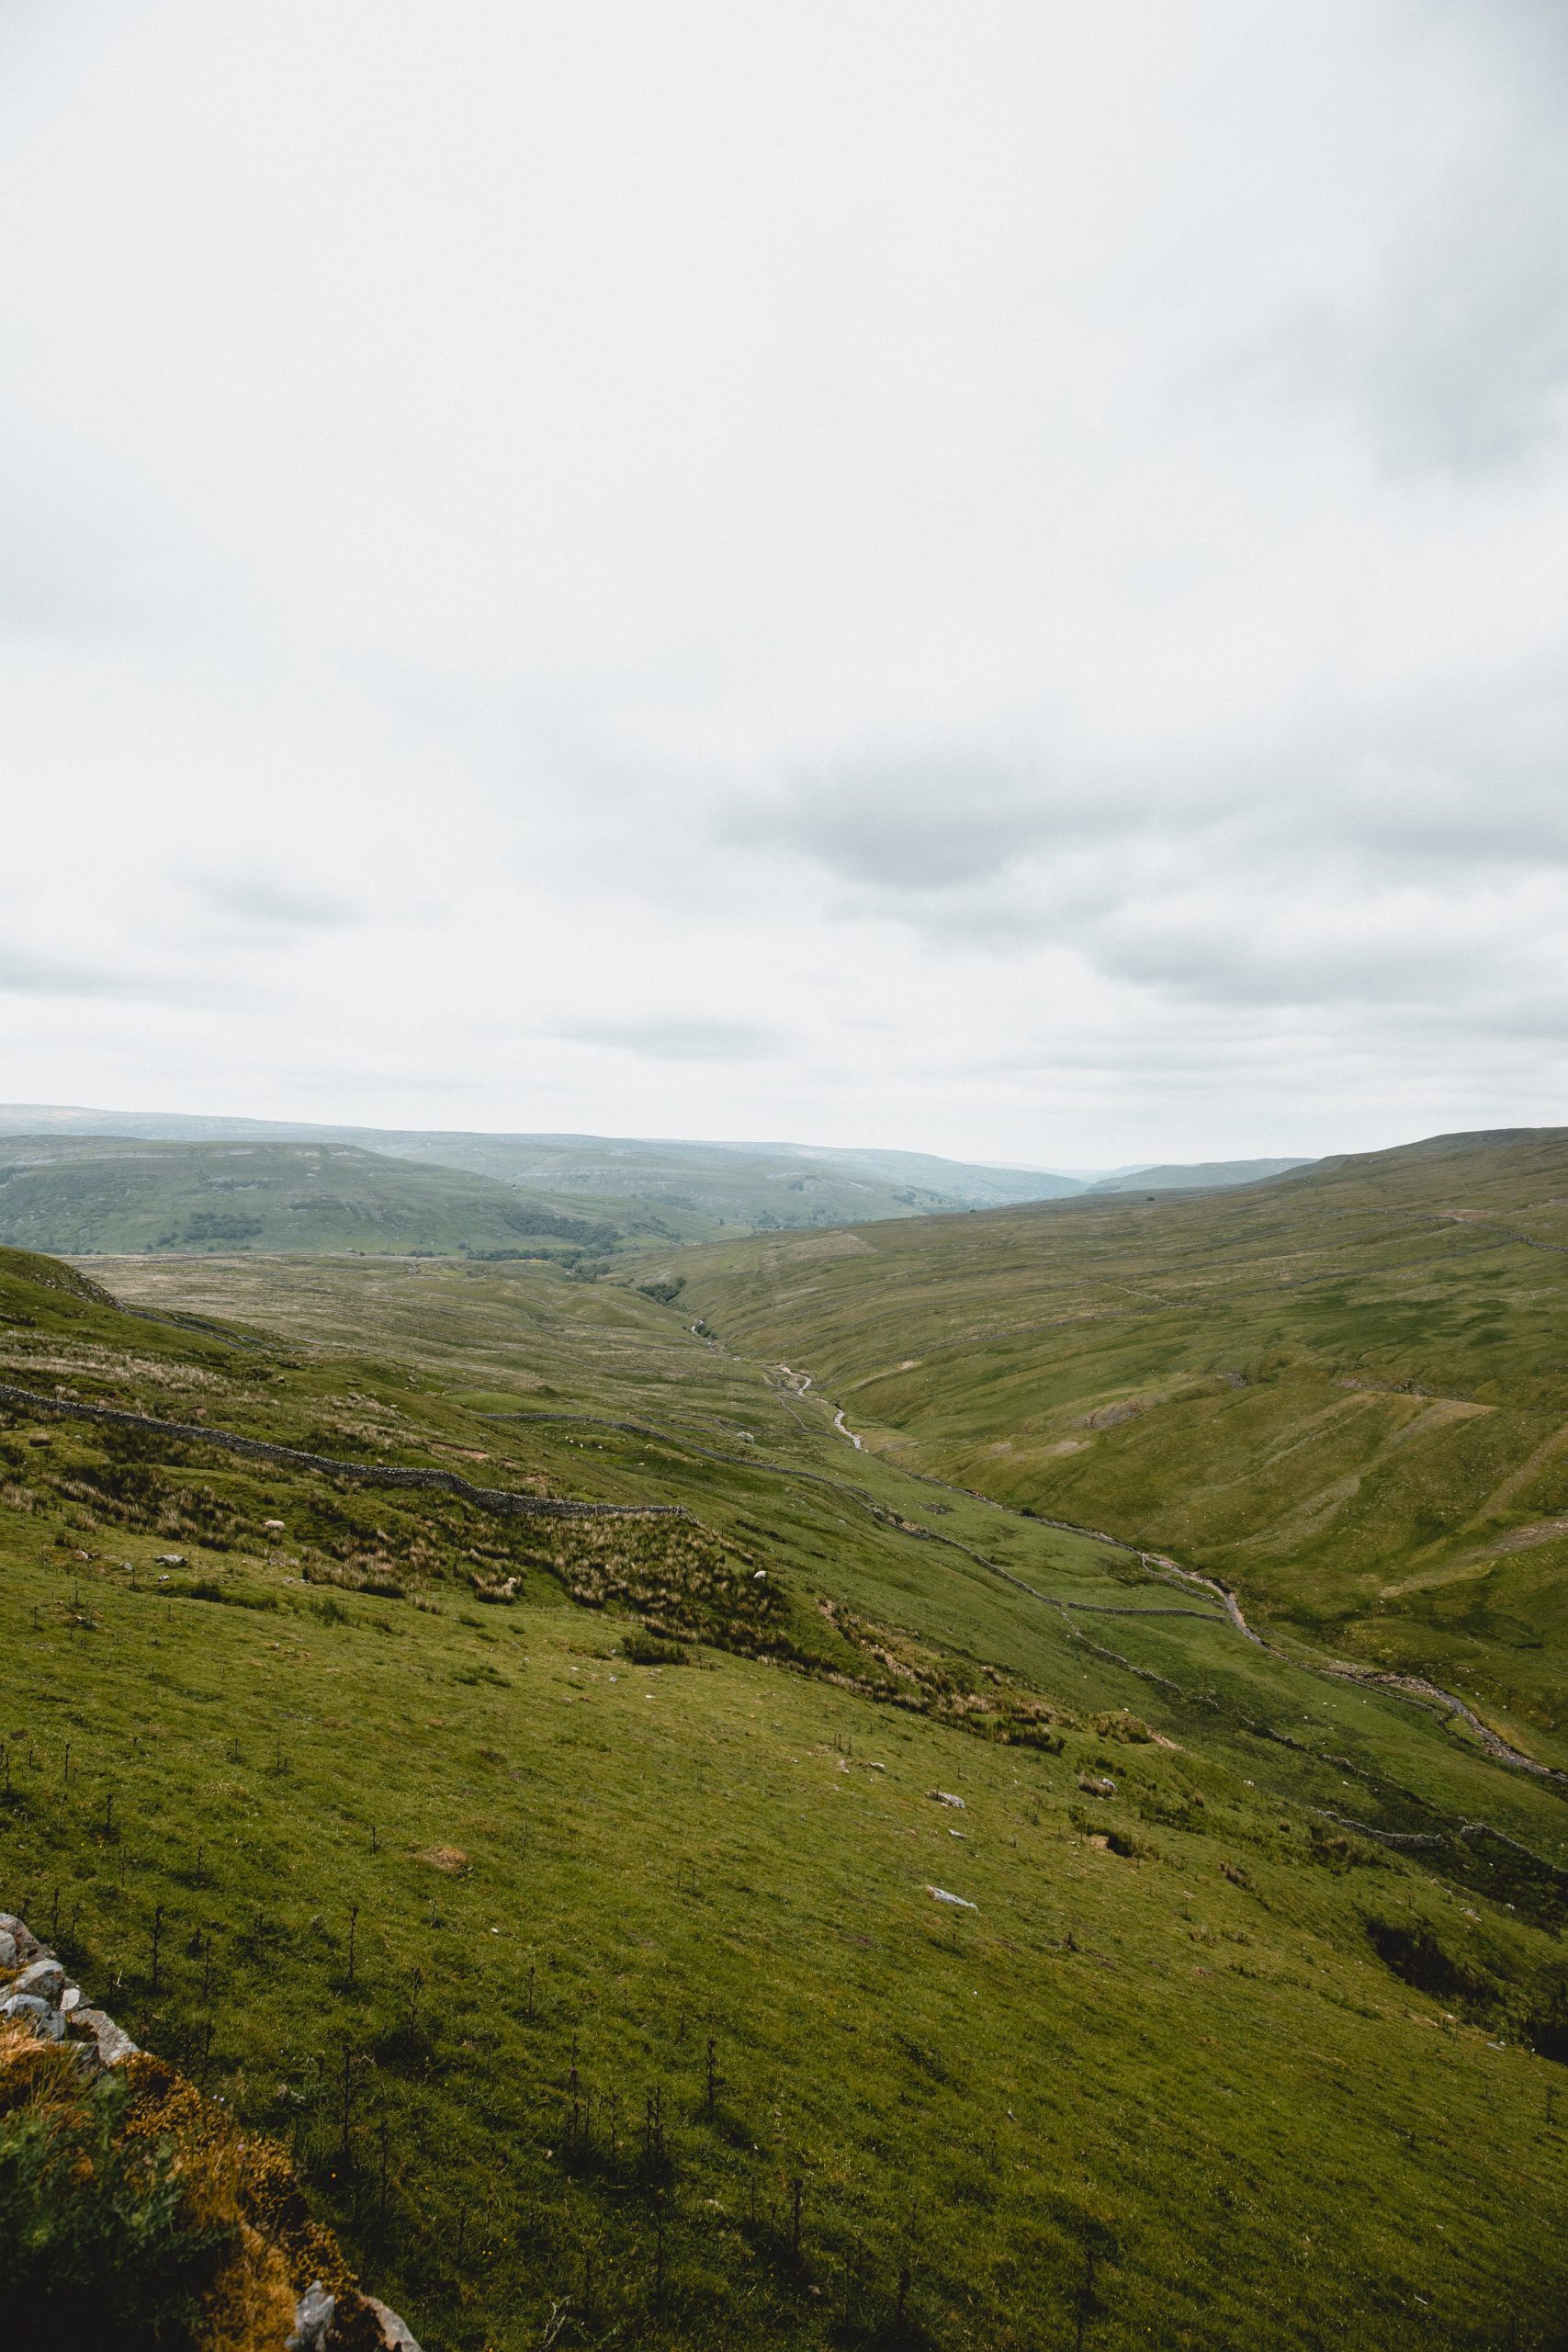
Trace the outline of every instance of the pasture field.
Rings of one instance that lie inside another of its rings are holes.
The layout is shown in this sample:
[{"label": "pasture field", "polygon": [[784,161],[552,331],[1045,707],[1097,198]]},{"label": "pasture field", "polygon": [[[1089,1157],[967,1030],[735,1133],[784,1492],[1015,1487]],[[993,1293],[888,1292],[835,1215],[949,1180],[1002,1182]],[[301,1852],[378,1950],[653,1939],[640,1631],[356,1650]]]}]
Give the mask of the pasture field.
[{"label": "pasture field", "polygon": [[[167,1257],[92,1269],[121,1303],[50,1262],[0,1252],[0,1879],[130,2029],[294,2149],[327,2218],[432,2352],[494,2345],[1069,2346],[1541,2346],[1561,2341],[1568,1842],[1555,1783],[1500,1765],[1438,1712],[1243,1639],[1212,1596],[1128,1554],[852,1451],[795,1363],[691,1329],[700,1307],[540,1267]],[[365,1464],[449,1471],[469,1489],[387,1486],[224,1450],[225,1431]],[[488,1510],[472,1488],[683,1509],[684,1518],[539,1519]],[[86,1402],[163,1422],[133,1430],[51,1408]]]}]

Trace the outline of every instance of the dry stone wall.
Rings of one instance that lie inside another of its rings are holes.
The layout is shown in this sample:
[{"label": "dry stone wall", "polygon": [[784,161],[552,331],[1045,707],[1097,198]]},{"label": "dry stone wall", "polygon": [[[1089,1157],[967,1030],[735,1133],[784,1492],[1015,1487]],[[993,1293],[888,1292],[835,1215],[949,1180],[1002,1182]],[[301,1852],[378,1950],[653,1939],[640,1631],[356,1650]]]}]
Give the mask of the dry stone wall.
[{"label": "dry stone wall", "polygon": [[500,1515],[564,1518],[618,1519],[692,1516],[684,1506],[648,1504],[618,1505],[525,1495],[515,1491],[478,1487],[455,1473],[440,1469],[344,1460],[195,1424],[184,1424],[73,1399],[51,1397],[0,1383],[0,1404],[19,1409],[87,1420],[218,1447],[246,1456],[321,1472],[358,1483],[449,1491],[488,1511]]}]

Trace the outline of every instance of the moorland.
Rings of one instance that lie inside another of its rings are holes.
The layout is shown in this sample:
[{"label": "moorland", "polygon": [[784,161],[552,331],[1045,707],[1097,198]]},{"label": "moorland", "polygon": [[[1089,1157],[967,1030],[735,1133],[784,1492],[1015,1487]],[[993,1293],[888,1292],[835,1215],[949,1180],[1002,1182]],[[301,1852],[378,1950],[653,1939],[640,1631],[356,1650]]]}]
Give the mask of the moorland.
[{"label": "moorland", "polygon": [[[1472,1712],[1379,1679],[1365,1581],[1379,1542],[1429,1543],[1427,1474],[1335,1551],[1263,1464],[1343,1407],[1369,1457],[1421,1464],[1434,1403],[1550,1421],[1553,1263],[1548,1223],[1556,1138],[1474,1153],[1466,1174],[1331,1169],[1225,1201],[1089,1201],[615,1258],[600,1280],[549,1263],[162,1252],[71,1267],[0,1251],[0,1676],[6,1690],[0,1876],[143,2038],[291,2149],[323,2212],[428,2346],[1543,2346],[1560,2340],[1568,1849],[1551,1710],[1552,1623],[1517,1688],[1481,1635]],[[1527,1477],[1484,1523],[1536,1526],[1545,1505]],[[594,1502],[618,1516],[531,1516],[496,1496]],[[1269,1573],[1235,1537],[1249,1510],[1281,1534]],[[1390,1615],[1398,1663],[1429,1659],[1410,1609]],[[1499,1556],[1550,1568],[1550,1538]]]}]

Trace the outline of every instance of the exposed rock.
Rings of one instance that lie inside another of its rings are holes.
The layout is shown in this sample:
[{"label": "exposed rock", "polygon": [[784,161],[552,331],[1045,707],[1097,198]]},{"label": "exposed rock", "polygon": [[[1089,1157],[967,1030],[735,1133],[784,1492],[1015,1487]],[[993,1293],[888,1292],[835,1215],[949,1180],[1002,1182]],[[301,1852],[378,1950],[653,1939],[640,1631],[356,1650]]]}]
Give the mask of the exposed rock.
[{"label": "exposed rock", "polygon": [[288,2340],[287,2352],[319,2352],[334,2311],[336,2299],[325,2290],[320,2281],[312,2281],[298,2303],[294,2331]]},{"label": "exposed rock", "polygon": [[93,2045],[98,2062],[105,2067],[115,2067],[137,2052],[139,2047],[124,2030],[104,2012],[94,2008],[77,2007],[61,2020],[62,2030],[69,2030],[73,2038]]},{"label": "exposed rock", "polygon": [[17,1961],[25,1962],[38,1956],[44,1949],[18,1917],[0,1911],[0,1930],[13,1938]]},{"label": "exposed rock", "polygon": [[301,2297],[296,2313],[295,2330],[288,2340],[287,2352],[420,2352],[420,2346],[401,2319],[378,2299],[353,2292],[340,2299],[327,2292],[320,2281],[313,2281]]},{"label": "exposed rock", "polygon": [[15,1980],[11,1989],[14,1994],[31,1994],[43,1999],[52,2006],[58,2006],[65,1983],[65,1973],[60,1962],[51,1956],[37,1959],[25,1967]]},{"label": "exposed rock", "polygon": [[10,1995],[0,2001],[0,2017],[28,2027],[39,2038],[53,2041],[62,2039],[65,2030],[65,2020],[48,2000],[34,1995],[22,1993]]},{"label": "exposed rock", "polygon": [[966,1810],[966,1802],[960,1796],[939,1789],[930,1792],[932,1800],[947,1807],[962,1810]]},{"label": "exposed rock", "polygon": [[17,1967],[18,1955],[15,1937],[8,1931],[0,1929],[0,1971],[8,1971]]},{"label": "exposed rock", "polygon": [[367,2296],[366,2301],[382,2328],[385,2344],[390,2352],[421,2352],[421,2348],[402,2320],[378,2298]]}]

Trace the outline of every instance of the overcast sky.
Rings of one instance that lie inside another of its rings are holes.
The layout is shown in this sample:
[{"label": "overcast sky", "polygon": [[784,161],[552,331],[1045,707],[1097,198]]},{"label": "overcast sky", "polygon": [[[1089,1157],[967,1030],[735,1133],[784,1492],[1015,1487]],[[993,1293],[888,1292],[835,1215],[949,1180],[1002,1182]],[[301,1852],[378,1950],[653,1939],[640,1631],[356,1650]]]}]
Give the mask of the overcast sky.
[{"label": "overcast sky", "polygon": [[0,0],[0,1098],[334,1120],[883,1144],[1051,1166],[1365,1148],[1451,1127],[1568,1121],[1568,9],[1543,0]]}]

